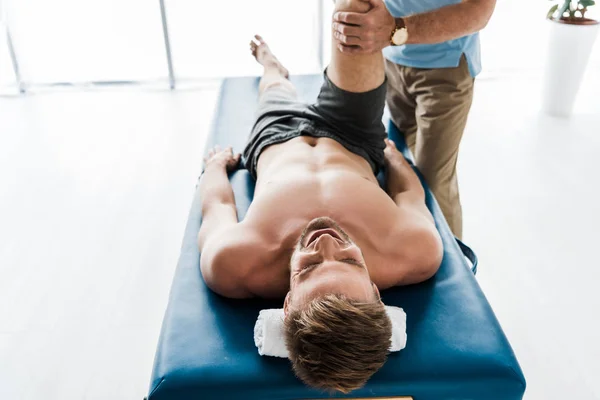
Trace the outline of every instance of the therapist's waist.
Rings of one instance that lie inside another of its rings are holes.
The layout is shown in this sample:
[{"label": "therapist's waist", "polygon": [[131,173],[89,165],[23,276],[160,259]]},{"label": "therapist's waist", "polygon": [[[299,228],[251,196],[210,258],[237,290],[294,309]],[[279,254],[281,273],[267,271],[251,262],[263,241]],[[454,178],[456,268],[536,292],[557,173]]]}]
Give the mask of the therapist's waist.
[{"label": "therapist's waist", "polygon": [[458,66],[463,53],[466,56],[471,73],[475,75],[479,72],[481,63],[480,59],[479,42],[477,34],[461,38],[437,44],[412,44],[400,46],[389,46],[384,49],[383,53],[386,58],[394,63],[410,67],[421,68],[450,68]]}]

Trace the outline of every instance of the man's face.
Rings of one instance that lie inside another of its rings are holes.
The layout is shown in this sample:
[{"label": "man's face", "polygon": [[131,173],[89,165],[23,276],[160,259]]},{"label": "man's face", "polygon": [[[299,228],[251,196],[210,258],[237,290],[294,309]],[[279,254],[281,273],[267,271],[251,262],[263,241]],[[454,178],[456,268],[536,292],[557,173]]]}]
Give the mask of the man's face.
[{"label": "man's face", "polygon": [[291,258],[291,274],[290,291],[287,296],[284,307],[286,311],[290,307],[300,307],[316,298],[329,293],[343,294],[350,299],[367,302],[379,300],[377,289],[371,280],[360,249],[339,226],[331,218],[322,217],[313,220],[307,225],[301,235]]}]

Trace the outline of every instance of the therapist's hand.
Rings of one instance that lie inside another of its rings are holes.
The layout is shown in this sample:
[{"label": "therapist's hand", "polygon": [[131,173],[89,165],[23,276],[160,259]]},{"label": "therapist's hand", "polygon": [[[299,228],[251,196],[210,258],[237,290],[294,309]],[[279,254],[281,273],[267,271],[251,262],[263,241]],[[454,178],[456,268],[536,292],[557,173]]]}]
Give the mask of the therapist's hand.
[{"label": "therapist's hand", "polygon": [[343,53],[354,54],[371,54],[380,51],[385,47],[389,45],[392,32],[396,26],[395,19],[390,13],[382,0],[369,0],[372,8],[367,13],[343,12],[337,12],[334,14],[332,27],[334,32],[334,36],[341,44],[340,49]]}]

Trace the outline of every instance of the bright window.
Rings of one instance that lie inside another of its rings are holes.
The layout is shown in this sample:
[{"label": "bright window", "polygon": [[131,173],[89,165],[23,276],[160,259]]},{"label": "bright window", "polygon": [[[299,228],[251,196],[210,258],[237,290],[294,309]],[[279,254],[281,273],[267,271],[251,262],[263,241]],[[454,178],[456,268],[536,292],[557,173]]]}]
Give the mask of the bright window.
[{"label": "bright window", "polygon": [[16,85],[15,77],[10,55],[8,47],[8,44],[5,27],[3,23],[0,23],[0,88],[10,88]]},{"label": "bright window", "polygon": [[[22,80],[29,85],[41,83],[107,81],[156,81],[166,86],[169,75],[159,0],[4,0],[6,20],[10,28]],[[263,70],[249,54],[249,42],[255,33],[263,35],[277,56],[292,74],[319,74],[330,58],[330,27],[333,4],[332,0],[236,0],[222,1],[164,0],[169,31],[173,67],[176,82],[228,76],[259,75]],[[545,55],[549,48],[548,37],[549,22],[544,19],[551,3],[547,1],[498,0],[493,18],[481,34],[483,71],[489,73],[500,71],[518,74],[526,70],[539,70],[545,66]],[[0,88],[17,87],[4,30],[0,23]],[[600,38],[591,55],[590,68],[600,68]],[[591,8],[589,17],[600,18],[600,5]],[[319,56],[322,49],[322,64]]]},{"label": "bright window", "polygon": [[175,73],[178,79],[260,74],[262,70],[250,55],[249,42],[256,33],[262,35],[278,58],[294,74],[314,73],[319,69],[317,52],[318,0],[254,0],[214,1],[166,0],[166,5]]},{"label": "bright window", "polygon": [[167,73],[158,1],[132,0],[98,0],[94,1],[74,0],[5,0],[7,16],[23,81],[36,83],[129,80],[143,80],[164,77]]}]

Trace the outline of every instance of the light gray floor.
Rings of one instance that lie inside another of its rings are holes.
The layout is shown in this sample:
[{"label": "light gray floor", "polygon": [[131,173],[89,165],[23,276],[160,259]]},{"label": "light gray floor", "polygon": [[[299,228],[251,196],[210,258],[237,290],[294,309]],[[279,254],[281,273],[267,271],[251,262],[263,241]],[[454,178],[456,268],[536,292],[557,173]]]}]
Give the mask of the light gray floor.
[{"label": "light gray floor", "polygon": [[[154,352],[190,203],[216,95],[215,88],[198,91],[59,93],[0,99],[0,399],[142,399],[148,387]],[[478,252],[481,262],[478,278],[513,346],[528,379],[527,400],[600,399],[600,354],[598,313],[599,247],[600,140],[600,79],[590,76],[581,93],[573,119],[563,120],[538,115],[538,73],[518,77],[483,78],[477,82],[475,101],[463,143],[459,167],[465,218],[465,239]]]}]

